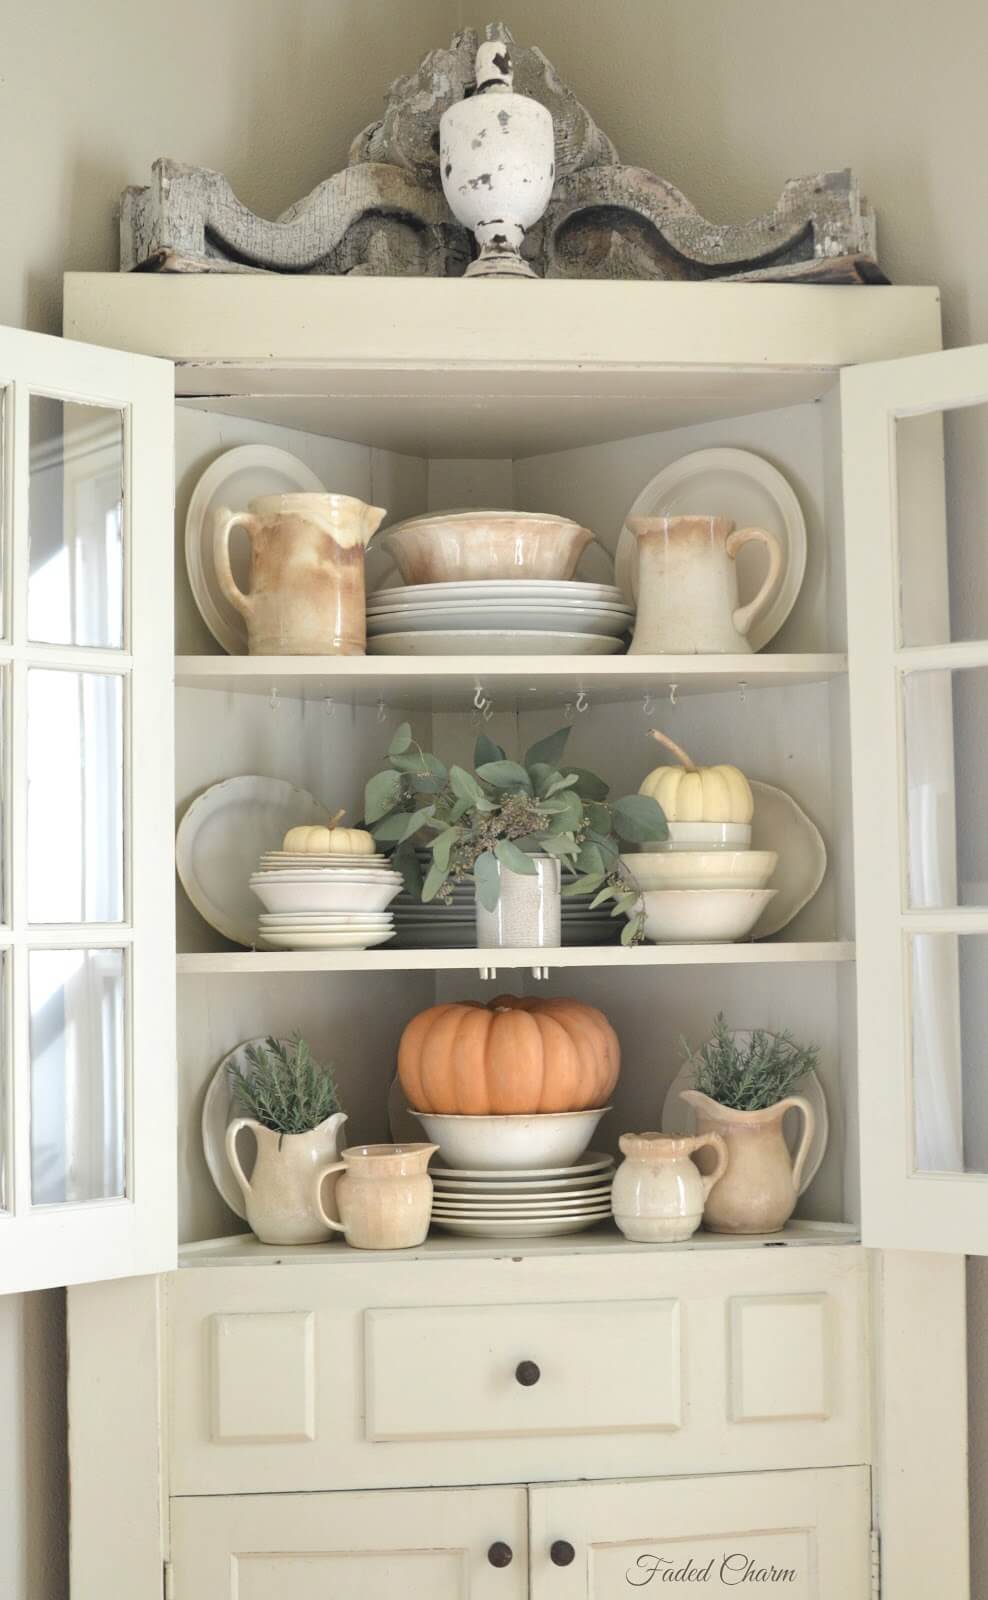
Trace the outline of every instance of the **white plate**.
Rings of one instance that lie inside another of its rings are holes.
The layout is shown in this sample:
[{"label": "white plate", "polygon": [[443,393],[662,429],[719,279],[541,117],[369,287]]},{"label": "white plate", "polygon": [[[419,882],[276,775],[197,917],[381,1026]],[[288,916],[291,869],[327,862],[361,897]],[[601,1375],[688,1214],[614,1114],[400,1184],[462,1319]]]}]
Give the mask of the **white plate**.
[{"label": "white plate", "polygon": [[627,606],[625,597],[617,585],[576,580],[502,580],[492,579],[429,584],[407,585],[370,596],[367,605],[368,615],[383,609],[391,609],[450,601],[478,601],[487,602],[506,599],[514,601],[573,601],[581,603]]},{"label": "white plate", "polygon": [[[749,450],[711,449],[691,453],[676,460],[653,478],[630,507],[626,517],[693,514],[730,517],[738,527],[758,526],[778,535],[788,558],[783,577],[766,611],[755,621],[748,636],[752,651],[759,651],[778,633],[793,608],[805,575],[807,544],[805,520],[796,495],[785,477],[771,464]],[[637,602],[637,542],[627,528],[622,526],[615,559],[615,576],[628,602]],[[737,556],[739,594],[742,605],[753,599],[765,577],[765,551],[750,543]]]},{"label": "white plate", "polygon": [[375,933],[360,933],[357,929],[350,932],[292,933],[282,933],[264,932],[264,944],[279,949],[299,950],[310,949],[320,950],[339,949],[363,950],[371,948],[388,941],[394,935],[390,929]]},{"label": "white plate", "polygon": [[367,620],[367,639],[374,639],[397,629],[408,631],[501,631],[528,630],[565,631],[620,637],[632,630],[634,613],[598,608],[573,608],[564,610],[546,605],[510,606],[506,603],[502,606],[458,608],[424,607],[399,613],[380,614]]},{"label": "white plate", "polygon": [[[187,513],[185,539],[186,561],[192,594],[210,632],[229,654],[247,654],[246,622],[220,589],[213,558],[213,529],[216,509],[225,506],[232,510],[245,510],[250,500],[261,496],[300,492],[326,493],[324,484],[301,460],[284,450],[264,445],[248,445],[225,452],[206,469],[194,488]],[[231,564],[236,581],[244,589],[248,583],[249,549],[246,532],[235,529],[230,542]]]},{"label": "white plate", "polygon": [[596,1220],[605,1220],[613,1214],[609,1205],[575,1211],[555,1211],[548,1209],[528,1214],[520,1214],[510,1211],[496,1210],[479,1210],[463,1211],[433,1207],[431,1215],[433,1220],[438,1223],[459,1221],[470,1222],[481,1221],[498,1222],[507,1227],[514,1227],[516,1223],[528,1227],[531,1223],[565,1222]]},{"label": "white plate", "polygon": [[[218,1191],[226,1204],[235,1215],[246,1221],[246,1212],[242,1193],[227,1159],[225,1145],[226,1128],[233,1117],[240,1114],[235,1105],[228,1069],[232,1064],[242,1071],[247,1065],[246,1052],[249,1047],[266,1043],[266,1037],[258,1037],[241,1043],[223,1059],[208,1085],[203,1103],[201,1122],[203,1150],[208,1169]],[[281,1040],[284,1046],[290,1041]]]},{"label": "white plate", "polygon": [[[815,1125],[799,1193],[806,1190],[820,1168],[826,1150],[829,1133],[829,1114],[822,1086],[816,1071],[811,1071],[795,1085],[791,1092],[807,1099],[814,1111]],[[692,1087],[693,1079],[689,1065],[684,1063],[666,1094],[662,1111],[661,1122],[663,1133],[690,1136],[696,1133],[696,1117],[694,1108],[679,1098],[680,1091]],[[802,1135],[803,1119],[793,1108],[784,1115],[783,1132],[791,1152],[794,1156]],[[731,1030],[735,1037],[743,1037],[750,1030]]]},{"label": "white plate", "polygon": [[623,639],[599,635],[528,630],[512,631],[437,631],[397,632],[368,639],[368,655],[458,656],[463,655],[594,655],[615,654],[625,649]]},{"label": "white plate", "polygon": [[591,1210],[610,1210],[610,1186],[604,1190],[584,1197],[547,1195],[527,1197],[513,1197],[509,1200],[487,1195],[469,1197],[461,1193],[453,1196],[435,1196],[433,1207],[435,1211],[445,1214],[457,1213],[463,1215],[496,1213],[511,1216],[538,1215],[542,1216],[574,1214]]},{"label": "white plate", "polygon": [[609,1218],[608,1213],[599,1217],[595,1216],[554,1220],[501,1221],[474,1219],[458,1219],[433,1217],[433,1225],[450,1233],[466,1237],[495,1238],[531,1238],[563,1236],[584,1231]]},{"label": "white plate", "polygon": [[282,838],[289,827],[298,824],[327,824],[330,813],[312,794],[281,780],[242,775],[208,787],[187,809],[177,830],[176,863],[179,878],[192,904],[212,927],[237,944],[253,946],[257,904],[248,882],[260,854]]},{"label": "white plate", "polygon": [[551,1180],[527,1180],[517,1185],[494,1185],[475,1179],[462,1184],[448,1181],[443,1173],[432,1174],[437,1200],[441,1198],[449,1202],[480,1203],[496,1199],[533,1201],[578,1198],[605,1198],[610,1195],[611,1173],[606,1171],[585,1177]]},{"label": "white plate", "polygon": [[776,893],[752,931],[751,938],[759,939],[775,933],[787,925],[820,889],[827,867],[827,854],[825,845],[817,827],[792,797],[780,788],[750,779],[755,806],[752,822],[752,849],[777,851],[778,861],[770,882]]}]

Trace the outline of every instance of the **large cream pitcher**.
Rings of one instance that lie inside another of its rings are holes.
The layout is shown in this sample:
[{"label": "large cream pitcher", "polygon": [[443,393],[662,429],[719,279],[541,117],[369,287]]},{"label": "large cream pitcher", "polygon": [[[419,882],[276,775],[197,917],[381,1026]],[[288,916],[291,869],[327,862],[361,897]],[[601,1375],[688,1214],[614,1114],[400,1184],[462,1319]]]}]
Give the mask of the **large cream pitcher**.
[{"label": "large cream pitcher", "polygon": [[[815,1120],[812,1105],[801,1096],[789,1096],[764,1110],[748,1111],[729,1109],[697,1090],[682,1090],[679,1097],[695,1109],[697,1130],[699,1134],[719,1133],[727,1148],[728,1170],[708,1196],[704,1209],[704,1224],[710,1231],[733,1234],[758,1234],[779,1231],[791,1215],[800,1192],[802,1176],[814,1134]],[[804,1117],[804,1130],[794,1159],[783,1135],[783,1117],[789,1108],[796,1108]]]},{"label": "large cream pitcher", "polygon": [[[340,1131],[347,1118],[344,1112],[336,1112],[311,1131],[298,1134],[280,1134],[247,1117],[236,1118],[228,1125],[225,1142],[228,1160],[244,1197],[247,1219],[255,1235],[264,1243],[285,1245],[323,1242],[331,1238],[332,1224],[325,1219],[337,1216],[335,1194],[331,1187],[319,1195],[327,1163],[337,1161]],[[255,1163],[249,1180],[245,1173],[238,1148],[238,1134],[248,1128],[256,1141]]]},{"label": "large cream pitcher", "polygon": [[[366,644],[365,549],[387,512],[341,494],[296,493],[261,497],[250,501],[247,511],[217,510],[214,529],[214,561],[220,587],[228,600],[246,620],[250,655],[278,655],[365,654]],[[245,528],[250,540],[249,591],[241,590],[233,577],[229,548],[230,535],[237,526]]]},{"label": "large cream pitcher", "polygon": [[[751,650],[748,633],[777,590],[786,560],[781,542],[774,533],[758,528],[735,529],[731,519],[713,516],[679,515],[664,517],[630,517],[625,524],[638,543],[638,610],[630,653],[743,653]],[[756,541],[765,545],[768,553],[768,571],[758,594],[744,607],[738,604],[736,556],[745,544]]]}]

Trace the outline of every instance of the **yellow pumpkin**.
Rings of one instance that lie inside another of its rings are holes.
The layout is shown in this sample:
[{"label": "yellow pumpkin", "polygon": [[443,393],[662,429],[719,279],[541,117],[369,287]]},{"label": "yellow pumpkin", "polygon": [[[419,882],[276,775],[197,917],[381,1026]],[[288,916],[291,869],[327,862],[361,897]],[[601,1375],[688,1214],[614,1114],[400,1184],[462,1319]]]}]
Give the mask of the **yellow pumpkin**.
[{"label": "yellow pumpkin", "polygon": [[665,735],[653,729],[651,735],[675,754],[683,764],[679,767],[661,766],[649,773],[640,785],[639,792],[657,800],[669,822],[716,822],[749,823],[753,815],[754,801],[748,780],[737,766],[722,764],[698,768],[685,751]]},{"label": "yellow pumpkin", "polygon": [[504,995],[485,1006],[473,1002],[437,1005],[417,1014],[405,1028],[398,1050],[398,1075],[410,1104],[417,1111],[456,1115],[526,1114],[577,1111],[606,1105],[620,1070],[620,1045],[616,1034],[601,1010],[569,998],[530,999]]},{"label": "yellow pumpkin", "polygon": [[336,826],[346,813],[341,809],[330,820],[328,825],[297,826],[289,830],[285,835],[282,849],[287,852],[307,854],[330,854],[364,856],[375,853],[376,845],[373,836],[367,831]]}]

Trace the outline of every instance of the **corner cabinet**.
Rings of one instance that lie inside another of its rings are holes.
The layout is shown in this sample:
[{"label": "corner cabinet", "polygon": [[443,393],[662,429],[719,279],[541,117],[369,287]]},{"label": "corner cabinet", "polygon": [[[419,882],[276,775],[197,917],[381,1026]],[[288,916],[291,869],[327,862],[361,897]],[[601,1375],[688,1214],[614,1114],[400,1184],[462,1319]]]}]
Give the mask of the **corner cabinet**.
[{"label": "corner cabinet", "polygon": [[[135,602],[133,633],[169,614],[175,572],[175,807],[236,772],[286,778],[357,814],[363,785],[397,721],[410,720],[422,744],[465,758],[480,719],[501,744],[520,747],[569,719],[573,758],[634,789],[649,764],[646,730],[655,721],[701,760],[730,760],[793,795],[817,823],[829,853],[824,886],[783,931],[759,943],[480,951],[259,952],[230,946],[178,895],[174,952],[160,950],[162,1006],[177,992],[177,1065],[165,1074],[177,1101],[178,1228],[150,1273],[69,1292],[73,1600],[115,1593],[176,1600],[314,1600],[330,1592],[597,1600],[678,1581],[711,1595],[744,1585],[800,1600],[968,1595],[964,1252],[988,1252],[988,1115],[978,1071],[988,940],[988,869],[977,824],[988,669],[983,447],[977,428],[988,396],[988,352],[940,353],[939,297],[926,288],[79,275],[66,278],[66,335],[170,361],[174,394],[146,469],[160,509],[174,444],[177,546],[197,478],[228,447],[264,443],[292,451],[326,484],[404,515],[466,503],[565,512],[592,528],[612,556],[626,511],[657,470],[699,448],[742,447],[771,460],[795,488],[808,528],[807,568],[797,603],[769,649],[747,656],[254,658],[220,653],[198,614],[169,530],[149,520],[160,593]],[[408,1016],[437,999],[480,998],[499,985],[600,1003],[621,1035],[624,1067],[604,1144],[628,1128],[657,1125],[683,1036],[702,1039],[717,1012],[816,1042],[831,1136],[818,1170],[781,1235],[737,1240],[700,1233],[683,1246],[634,1246],[608,1227],[568,1239],[471,1241],[439,1236],[401,1254],[259,1246],[211,1187],[198,1138],[204,1093],[220,1059],[245,1037],[300,1028],[338,1072],[352,1142],[386,1138],[395,1045]],[[159,1063],[172,1035],[135,1010],[134,1061]],[[169,762],[167,827],[149,799],[156,848],[171,874],[171,750],[164,737],[154,759]],[[163,1115],[156,1145],[163,1216],[171,1203],[176,1153]],[[537,1385],[517,1381],[519,1363],[536,1363]]]}]

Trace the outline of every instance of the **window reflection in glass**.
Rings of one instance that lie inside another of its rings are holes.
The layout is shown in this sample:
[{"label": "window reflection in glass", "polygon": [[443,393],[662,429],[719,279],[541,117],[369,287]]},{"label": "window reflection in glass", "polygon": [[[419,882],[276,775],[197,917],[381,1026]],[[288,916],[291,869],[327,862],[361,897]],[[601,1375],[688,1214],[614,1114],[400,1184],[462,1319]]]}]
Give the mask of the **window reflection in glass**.
[{"label": "window reflection in glass", "polygon": [[10,1066],[7,1030],[7,992],[6,988],[7,956],[6,952],[0,954],[0,1214],[10,1209],[8,1169],[11,1137],[10,1114]]},{"label": "window reflection in glass", "polygon": [[908,832],[908,903],[911,908],[952,908],[958,906],[988,906],[988,833],[983,825],[984,796],[988,786],[988,752],[984,708],[988,701],[988,668],[906,672],[903,682]]},{"label": "window reflection in glass", "polygon": [[28,611],[28,633],[31,641],[119,649],[123,642],[123,483],[124,439],[123,416],[119,411],[32,395],[30,403],[30,479]]},{"label": "window reflection in glass", "polygon": [[28,819],[27,903],[30,923],[120,922],[124,909],[123,679],[116,675],[31,668],[28,673],[27,753]]},{"label": "window reflection in glass", "polygon": [[988,1173],[988,935],[937,934],[915,935],[911,941],[912,1041],[915,1167],[919,1172]]},{"label": "window reflection in glass", "polygon": [[126,1188],[125,997],[125,955],[122,949],[34,950],[29,957],[32,1200],[35,1205],[74,1203],[124,1196]]}]

